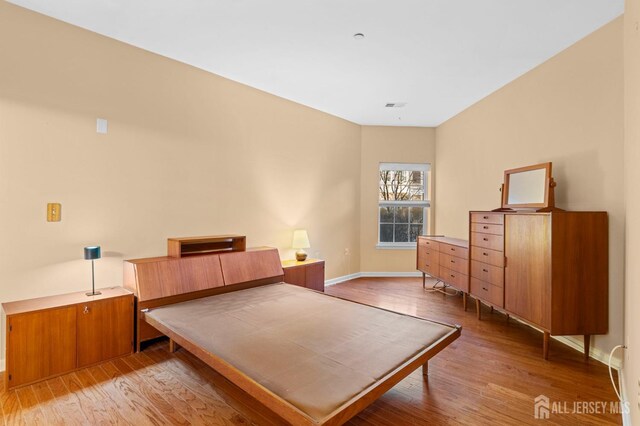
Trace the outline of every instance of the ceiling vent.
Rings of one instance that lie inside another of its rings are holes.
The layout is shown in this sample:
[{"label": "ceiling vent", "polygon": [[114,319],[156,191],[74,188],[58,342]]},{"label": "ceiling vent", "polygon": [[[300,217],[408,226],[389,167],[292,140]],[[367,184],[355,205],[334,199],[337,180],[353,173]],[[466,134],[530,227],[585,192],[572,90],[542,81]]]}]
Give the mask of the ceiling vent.
[{"label": "ceiling vent", "polygon": [[397,102],[393,103],[386,103],[385,107],[388,108],[401,108],[405,106],[406,104],[406,102]]}]

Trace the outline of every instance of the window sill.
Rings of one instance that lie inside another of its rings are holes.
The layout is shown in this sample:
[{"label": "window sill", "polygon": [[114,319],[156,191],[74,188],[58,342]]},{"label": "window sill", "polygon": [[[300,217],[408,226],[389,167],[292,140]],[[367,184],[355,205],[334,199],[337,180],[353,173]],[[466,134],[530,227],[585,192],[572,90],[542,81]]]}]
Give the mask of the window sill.
[{"label": "window sill", "polygon": [[376,246],[376,249],[381,250],[416,250],[416,244],[414,243],[410,245],[400,245],[386,244],[382,244],[378,243]]}]

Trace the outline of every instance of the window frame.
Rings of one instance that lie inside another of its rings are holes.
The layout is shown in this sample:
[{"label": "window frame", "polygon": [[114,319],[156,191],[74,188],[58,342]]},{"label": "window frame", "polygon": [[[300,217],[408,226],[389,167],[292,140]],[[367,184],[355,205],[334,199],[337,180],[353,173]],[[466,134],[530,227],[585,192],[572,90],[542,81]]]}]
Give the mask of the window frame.
[{"label": "window frame", "polygon": [[[429,216],[428,211],[431,207],[430,193],[429,188],[430,183],[429,174],[431,167],[431,163],[379,163],[378,174],[378,187],[377,196],[378,200],[377,207],[377,241],[376,248],[383,249],[415,249],[418,242],[380,242],[380,230],[381,226],[380,217],[380,208],[401,206],[410,208],[413,207],[423,207],[423,212],[422,233],[419,235],[427,235],[428,221]],[[401,200],[396,200],[390,201],[380,200],[380,171],[416,171],[423,172],[424,195],[425,199],[421,201],[409,200],[405,201]]]}]

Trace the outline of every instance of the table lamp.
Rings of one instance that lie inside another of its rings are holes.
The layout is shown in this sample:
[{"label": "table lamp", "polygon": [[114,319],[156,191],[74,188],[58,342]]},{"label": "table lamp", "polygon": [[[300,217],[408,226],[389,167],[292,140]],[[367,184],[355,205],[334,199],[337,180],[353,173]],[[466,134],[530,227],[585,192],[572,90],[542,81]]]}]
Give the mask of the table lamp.
[{"label": "table lamp", "polygon": [[84,248],[84,260],[91,260],[92,268],[92,291],[85,294],[88,296],[100,295],[102,292],[95,292],[95,284],[94,263],[94,259],[101,259],[101,251],[100,246],[90,246]]},{"label": "table lamp", "polygon": [[296,260],[303,261],[307,258],[307,253],[303,250],[306,248],[310,248],[309,238],[306,230],[302,229],[303,230],[295,230],[293,234],[293,239],[292,248],[297,249],[296,254]]}]

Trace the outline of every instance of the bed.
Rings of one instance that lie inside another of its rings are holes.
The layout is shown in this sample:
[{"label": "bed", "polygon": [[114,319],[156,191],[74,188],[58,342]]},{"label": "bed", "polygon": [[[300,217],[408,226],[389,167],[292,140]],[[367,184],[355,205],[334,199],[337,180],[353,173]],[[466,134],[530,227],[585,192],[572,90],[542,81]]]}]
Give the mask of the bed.
[{"label": "bed", "polygon": [[[422,365],[425,376],[428,369],[428,360],[460,336],[460,327],[402,314],[345,300],[308,289],[267,279],[257,274],[253,285],[233,279],[234,285],[222,291],[219,287],[214,295],[203,295],[201,291],[191,300],[180,299],[175,303],[161,303],[156,301],[140,312],[142,321],[148,326],[169,337],[171,349],[179,346],[192,353],[289,423],[297,425],[332,425],[344,423]],[[242,269],[242,254],[233,254],[240,263],[233,268],[244,273],[255,266],[253,262]],[[219,255],[222,266],[223,281],[234,273],[224,274],[225,255]],[[277,274],[277,268],[270,264],[270,270]]]}]

